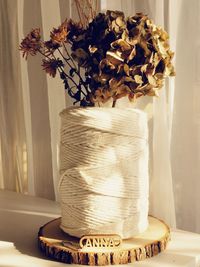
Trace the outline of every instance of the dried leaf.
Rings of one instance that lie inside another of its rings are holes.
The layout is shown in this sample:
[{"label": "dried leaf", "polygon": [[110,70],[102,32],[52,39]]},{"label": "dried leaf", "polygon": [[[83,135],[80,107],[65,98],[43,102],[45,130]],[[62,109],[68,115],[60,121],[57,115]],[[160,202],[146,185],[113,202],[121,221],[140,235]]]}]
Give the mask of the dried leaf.
[{"label": "dried leaf", "polygon": [[156,73],[154,77],[158,80],[163,80],[164,76],[164,74],[162,73]]},{"label": "dried leaf", "polygon": [[146,94],[149,96],[159,96],[158,92],[155,88],[151,90]]},{"label": "dried leaf", "polygon": [[168,76],[175,76],[175,73],[174,66],[170,63],[166,66],[165,71],[165,75]]},{"label": "dried leaf", "polygon": [[124,80],[125,82],[134,83],[135,81],[133,78],[129,77],[125,77]]},{"label": "dried leaf", "polygon": [[110,80],[111,77],[113,77],[107,74],[103,74],[105,73],[101,74],[102,75],[98,76],[98,80],[101,84],[105,84],[108,80]]},{"label": "dried leaf", "polygon": [[122,58],[118,55],[117,54],[117,53],[111,51],[107,51],[106,56],[106,57],[112,64],[117,65],[121,63],[122,62],[124,62],[123,58]]},{"label": "dried leaf", "polygon": [[142,84],[143,83],[142,76],[138,75],[135,75],[134,78],[136,83],[138,84]]},{"label": "dried leaf", "polygon": [[161,28],[159,26],[160,32],[160,36],[163,41],[165,41],[169,39],[169,36],[167,32]]},{"label": "dried leaf", "polygon": [[128,76],[130,75],[129,68],[130,67],[126,64],[123,65],[125,66],[123,66],[125,74]]},{"label": "dried leaf", "polygon": [[111,80],[110,78],[109,84],[110,88],[114,90],[121,84],[121,81],[117,80],[116,78],[112,78]]},{"label": "dried leaf", "polygon": [[126,51],[131,49],[131,47],[126,41],[122,39],[119,39],[111,43],[111,47],[115,49],[116,49],[120,48],[122,52],[123,51]]},{"label": "dried leaf", "polygon": [[130,61],[135,57],[136,53],[136,48],[135,45],[132,49],[131,53],[129,54],[128,59]]},{"label": "dried leaf", "polygon": [[141,40],[140,45],[144,50],[145,52],[145,56],[147,56],[151,54],[151,52],[148,48],[147,46],[147,42],[145,40]]},{"label": "dried leaf", "polygon": [[91,54],[95,53],[98,49],[97,47],[93,46],[90,45],[89,48],[89,50]]},{"label": "dried leaf", "polygon": [[146,72],[147,70],[148,64],[144,64],[141,68],[141,72]]},{"label": "dried leaf", "polygon": [[156,80],[152,75],[148,75],[147,77],[150,84],[151,85],[155,87],[157,86],[157,84]]},{"label": "dried leaf", "polygon": [[159,51],[162,55],[162,56],[166,57],[167,56],[167,52],[166,49],[161,41],[158,39],[157,42],[157,46],[158,44]]},{"label": "dried leaf", "polygon": [[99,64],[100,74],[103,70],[104,72],[105,67],[108,71],[108,69],[113,70],[116,68],[114,64],[112,64],[109,60],[105,58],[106,59],[101,60]]}]

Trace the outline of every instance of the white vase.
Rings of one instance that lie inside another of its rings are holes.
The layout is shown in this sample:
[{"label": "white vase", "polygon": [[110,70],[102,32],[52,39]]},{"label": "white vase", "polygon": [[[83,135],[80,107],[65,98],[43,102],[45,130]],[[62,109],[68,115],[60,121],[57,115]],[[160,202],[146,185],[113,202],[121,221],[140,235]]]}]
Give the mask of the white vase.
[{"label": "white vase", "polygon": [[147,118],[145,113],[136,109],[130,108],[105,108],[91,107],[89,108],[74,108],[66,109],[61,112],[60,172],[61,176],[59,186],[60,199],[62,214],[61,224],[60,226],[62,230],[71,235],[78,237],[89,234],[118,234],[123,238],[130,238],[146,230],[148,223],[148,207],[149,187],[148,164],[148,135]]}]

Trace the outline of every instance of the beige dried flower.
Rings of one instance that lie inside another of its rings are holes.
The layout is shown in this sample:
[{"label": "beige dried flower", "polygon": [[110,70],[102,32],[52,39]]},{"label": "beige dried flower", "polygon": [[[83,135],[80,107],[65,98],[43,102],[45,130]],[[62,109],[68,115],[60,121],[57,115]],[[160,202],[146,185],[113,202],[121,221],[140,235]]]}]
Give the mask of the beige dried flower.
[{"label": "beige dried flower", "polygon": [[[71,20],[65,20],[58,28],[54,28],[50,35],[51,39],[45,43],[41,41],[39,29],[33,30],[22,42],[20,48],[23,52],[23,56],[35,55],[38,51],[44,55],[43,66],[44,70],[54,78],[58,69],[60,76],[69,95],[83,106],[93,105],[97,102],[104,103],[111,99],[115,102],[122,97],[128,97],[131,102],[142,96],[157,96],[159,89],[163,86],[165,77],[175,75],[174,67],[172,61],[174,54],[170,49],[169,42],[169,37],[166,31],[160,27],[155,25],[146,15],[139,13],[126,19],[122,11],[107,11],[106,14],[100,13],[95,16],[95,13],[91,13],[92,9],[91,2],[87,11],[88,17],[81,13],[81,2],[78,0],[76,2],[80,15],[81,21],[77,24]],[[67,50],[66,41],[71,47],[71,53]],[[63,60],[57,60],[56,53],[57,51]],[[69,71],[67,74],[64,65],[68,66]],[[91,15],[92,21],[88,22],[89,14]],[[62,55],[62,46],[66,56]]]}]

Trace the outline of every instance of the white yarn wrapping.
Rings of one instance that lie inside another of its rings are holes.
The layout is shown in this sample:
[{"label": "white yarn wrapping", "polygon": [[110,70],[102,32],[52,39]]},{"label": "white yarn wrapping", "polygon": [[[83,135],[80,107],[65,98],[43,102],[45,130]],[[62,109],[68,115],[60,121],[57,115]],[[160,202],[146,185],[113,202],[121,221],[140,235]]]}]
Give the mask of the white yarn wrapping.
[{"label": "white yarn wrapping", "polygon": [[123,109],[119,108],[105,108],[93,107],[91,108],[74,108],[64,110],[61,115],[60,173],[61,171],[61,176],[59,187],[62,216],[60,228],[69,234],[78,237],[88,234],[118,234],[123,238],[129,238],[145,231],[148,225],[148,205],[149,187],[148,164],[148,137],[147,118],[145,113],[135,109],[127,108]]}]

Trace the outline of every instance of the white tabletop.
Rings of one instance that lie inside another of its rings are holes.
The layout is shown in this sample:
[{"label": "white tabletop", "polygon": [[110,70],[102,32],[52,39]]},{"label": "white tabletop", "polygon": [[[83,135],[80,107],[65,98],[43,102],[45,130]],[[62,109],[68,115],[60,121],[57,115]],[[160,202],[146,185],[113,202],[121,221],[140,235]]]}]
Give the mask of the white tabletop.
[{"label": "white tabletop", "polygon": [[[38,249],[37,244],[37,233],[40,227],[41,226],[52,219],[60,216],[60,211],[59,204],[49,200],[28,196],[21,195],[13,192],[4,191],[0,191],[0,267],[49,267],[66,266],[66,264],[52,261],[44,257]],[[175,230],[172,233],[172,239],[166,251],[153,258],[140,262],[129,264],[128,265],[147,267],[177,267],[181,266],[194,267],[200,267],[200,235],[192,233]]]}]

